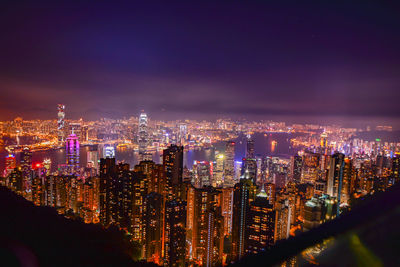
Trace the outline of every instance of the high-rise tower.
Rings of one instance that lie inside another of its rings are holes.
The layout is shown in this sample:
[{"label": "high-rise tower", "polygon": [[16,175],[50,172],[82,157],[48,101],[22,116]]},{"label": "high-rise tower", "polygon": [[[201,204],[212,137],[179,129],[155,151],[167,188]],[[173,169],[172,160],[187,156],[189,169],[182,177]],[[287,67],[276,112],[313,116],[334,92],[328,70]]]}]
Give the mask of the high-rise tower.
[{"label": "high-rise tower", "polygon": [[247,134],[247,139],[246,154],[246,158],[255,158],[255,157],[254,140],[252,139],[250,133],[248,136]]},{"label": "high-rise tower", "polygon": [[343,178],[344,163],[345,155],[341,153],[335,153],[332,157],[330,163],[330,167],[328,172],[327,189],[327,194],[333,197],[339,197],[341,190],[342,186]]},{"label": "high-rise tower", "polygon": [[270,247],[274,244],[275,212],[273,209],[273,205],[269,203],[268,196],[263,189],[256,197],[254,201],[250,205],[247,218],[246,231],[246,244],[245,249],[246,253],[251,254],[258,253],[264,251]]},{"label": "high-rise tower", "polygon": [[65,121],[64,123],[65,115],[65,105],[61,104],[58,104],[57,108],[58,112],[57,128],[58,130],[58,141],[59,145],[63,144],[65,140]]},{"label": "high-rise tower", "polygon": [[328,137],[327,133],[324,131],[320,136],[321,140],[320,138],[320,144],[321,148],[326,148],[328,143],[327,141],[327,137]]},{"label": "high-rise tower", "polygon": [[316,153],[309,152],[305,152],[302,159],[303,163],[302,164],[301,183],[307,183],[314,184],[315,182],[318,178],[318,172],[320,160],[320,154]]},{"label": "high-rise tower", "polygon": [[280,201],[276,202],[275,207],[275,223],[274,238],[274,242],[285,239],[289,238],[290,231],[291,213],[291,207],[289,204],[289,199],[281,199]]},{"label": "high-rise tower", "polygon": [[16,167],[16,159],[15,155],[11,154],[10,154],[6,156],[5,160],[6,164],[5,171],[5,176],[9,175]]},{"label": "high-rise tower", "polygon": [[393,156],[392,163],[392,183],[398,183],[400,180],[400,155],[398,155],[396,154],[394,158]]},{"label": "high-rise tower", "polygon": [[113,206],[115,202],[115,195],[113,190],[115,182],[117,179],[117,170],[115,162],[115,158],[100,158],[100,179],[99,192],[100,214],[100,223],[105,226],[107,226],[115,221],[115,210]]},{"label": "high-rise tower", "polygon": [[215,167],[213,171],[213,185],[214,187],[218,187],[222,186],[223,182],[223,178],[224,160],[225,157],[224,154],[219,153],[221,154],[217,154],[215,158],[216,158],[216,162]]},{"label": "high-rise tower", "polygon": [[115,158],[115,150],[114,146],[110,145],[104,145],[103,150],[103,157],[106,158]]},{"label": "high-rise tower", "polygon": [[160,265],[162,261],[163,229],[164,222],[163,201],[163,196],[155,192],[152,192],[146,196],[145,201],[145,212],[143,221],[144,225],[144,232],[145,236],[144,240],[145,256],[148,262],[153,262],[156,264]]},{"label": "high-rise tower", "polygon": [[255,158],[245,158],[243,159],[242,178],[243,178],[252,180],[255,185],[257,181],[257,162]]},{"label": "high-rise tower", "polygon": [[291,157],[291,179],[296,182],[300,183],[302,170],[302,157],[298,155],[296,155]]},{"label": "high-rise tower", "polygon": [[213,166],[212,162],[204,161],[195,161],[193,166],[194,180],[194,186],[198,188],[202,188],[204,186],[208,186],[212,185],[212,180]]},{"label": "high-rise tower", "polygon": [[186,244],[186,225],[187,205],[186,201],[179,200],[173,199],[175,200],[166,201],[165,206],[165,210],[164,247],[164,266],[177,266],[181,267],[185,266]]},{"label": "high-rise tower", "polygon": [[225,154],[224,169],[224,187],[230,187],[234,186],[235,182],[234,177],[235,171],[234,173],[235,164],[234,160],[235,156],[235,142],[229,140],[226,144]]},{"label": "high-rise tower", "polygon": [[234,186],[233,201],[232,233],[232,257],[235,261],[241,258],[245,255],[246,245],[246,235],[247,223],[248,215],[250,207],[250,203],[254,200],[255,194],[255,187],[251,179],[241,179],[239,183]]},{"label": "high-rise tower", "polygon": [[343,196],[342,191],[344,178],[345,156],[345,155],[341,153],[335,153],[331,158],[330,166],[328,174],[327,185],[327,194],[332,197],[336,197],[339,205],[337,207],[337,217],[339,214],[339,206],[341,202],[342,204],[342,198]]},{"label": "high-rise tower", "polygon": [[66,163],[68,168],[68,172],[71,174],[75,174],[78,172],[79,168],[79,144],[78,137],[74,134],[70,134],[66,141],[66,157],[67,155]]},{"label": "high-rise tower", "polygon": [[163,164],[166,178],[167,194],[168,199],[176,198],[179,194],[180,183],[181,185],[183,181],[183,146],[172,145],[163,151]]},{"label": "high-rise tower", "polygon": [[23,184],[24,190],[29,191],[31,187],[32,179],[32,151],[27,147],[25,147],[22,151],[20,155],[20,160],[21,168],[23,179]]},{"label": "high-rise tower", "polygon": [[139,156],[140,160],[143,160],[145,158],[146,150],[147,152],[148,140],[148,118],[146,113],[141,113],[139,119],[138,139],[139,151]]},{"label": "high-rise tower", "polygon": [[185,124],[180,124],[179,126],[179,130],[177,143],[183,145],[184,145],[187,133],[187,125]]},{"label": "high-rise tower", "polygon": [[224,219],[222,216],[221,206],[222,202],[222,192],[212,187],[204,187],[200,189],[196,188],[194,194],[194,204],[193,211],[194,213],[192,218],[193,222],[192,241],[192,247],[193,257],[203,266],[220,266],[221,264],[224,231],[223,227],[224,223]]}]

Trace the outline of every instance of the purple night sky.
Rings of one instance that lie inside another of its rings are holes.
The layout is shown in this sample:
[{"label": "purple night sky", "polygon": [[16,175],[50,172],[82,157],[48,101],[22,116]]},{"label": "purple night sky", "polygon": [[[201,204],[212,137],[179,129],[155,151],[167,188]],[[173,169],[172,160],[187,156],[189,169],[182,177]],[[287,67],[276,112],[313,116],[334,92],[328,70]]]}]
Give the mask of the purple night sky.
[{"label": "purple night sky", "polygon": [[108,1],[91,1],[83,4],[78,1],[39,1],[24,4],[11,0],[0,9],[1,40],[0,45],[0,120],[12,119],[19,115],[25,118],[56,118],[56,103],[66,104],[67,118],[80,118],[119,117],[137,115],[142,108],[153,118],[197,118],[212,119],[219,116],[245,117],[262,119],[277,118],[290,118],[294,120],[315,119],[327,120],[339,117],[369,121],[374,118],[380,118],[384,121],[396,121],[400,116],[400,10],[397,6],[383,5],[383,1],[361,1],[357,4],[345,3],[355,1],[299,1],[303,5],[290,1],[275,1],[282,4],[272,4],[267,1],[221,1],[217,4],[205,1],[142,1],[147,3]]}]

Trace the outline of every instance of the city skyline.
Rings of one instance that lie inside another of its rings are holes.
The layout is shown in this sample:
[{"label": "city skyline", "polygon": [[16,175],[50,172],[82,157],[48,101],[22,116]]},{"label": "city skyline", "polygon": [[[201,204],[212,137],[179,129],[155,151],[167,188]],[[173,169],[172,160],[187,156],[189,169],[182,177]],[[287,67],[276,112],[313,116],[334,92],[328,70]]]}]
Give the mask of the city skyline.
[{"label": "city skyline", "polygon": [[400,205],[400,33],[400,5],[381,1],[259,1],[94,1],[6,1],[0,10],[2,40],[0,46],[0,211],[3,216],[0,225],[0,266],[145,266],[186,267],[265,266],[394,266],[398,262]]},{"label": "city skyline", "polygon": [[1,43],[1,83],[0,120],[8,120],[20,116],[29,119],[53,119],[53,106],[61,102],[68,106],[69,119],[97,119],[101,117],[121,118],[137,114],[144,108],[153,118],[194,119],[214,119],[221,116],[237,118],[294,120],[315,122],[326,121],[332,122],[385,121],[399,125],[397,101],[399,95],[399,55],[400,38],[395,32],[400,23],[395,11],[397,7],[379,3],[349,4],[320,3],[312,5],[289,4],[249,3],[203,3],[196,6],[186,3],[175,2],[162,7],[155,2],[145,4],[123,3],[90,5],[83,3],[51,4],[39,1],[33,5],[28,3],[22,6],[8,3],[2,12],[1,22],[9,28],[2,34],[5,41]]},{"label": "city skyline", "polygon": [[[373,116],[369,117],[364,116],[360,117],[332,116],[325,117],[321,116],[309,116],[300,118],[295,116],[287,115],[283,116],[269,115],[261,115],[256,117],[245,115],[220,115],[214,114],[214,117],[199,116],[195,117],[184,115],[180,117],[170,116],[153,116],[153,114],[146,113],[152,116],[150,120],[161,122],[185,122],[190,121],[207,122],[214,123],[218,121],[224,120],[241,123],[246,122],[254,122],[265,123],[269,122],[284,123],[287,125],[309,125],[330,126],[335,126],[347,128],[369,129],[373,129],[381,127],[391,127],[392,130],[396,132],[400,130],[400,121],[396,118],[392,119],[387,117],[385,118]],[[64,113],[63,118],[64,122],[94,122],[103,120],[118,121],[125,121],[134,119],[139,117],[145,110],[141,110],[137,113],[128,113],[121,117],[115,116],[105,116],[89,118],[84,113],[79,116],[74,116],[75,112],[74,111],[70,112],[64,105]],[[30,116],[24,117],[21,112],[15,116],[0,121],[5,123],[17,120],[30,121],[53,121],[58,119],[53,116],[58,113],[53,111],[52,116],[39,118]]]},{"label": "city skyline", "polygon": [[[390,125],[361,128],[349,128],[328,124],[289,124],[269,120],[261,122],[220,119],[214,122],[189,120],[181,121],[166,121],[153,120],[142,110],[139,116],[120,120],[107,119],[94,121],[68,120],[67,106],[59,103],[54,109],[54,119],[25,121],[21,117],[11,121],[0,121],[0,165],[0,186],[5,187],[37,206],[50,207],[67,218],[100,227],[104,230],[114,229],[125,236],[128,245],[132,246],[130,262],[153,263],[159,266],[224,266],[238,264],[269,252],[287,239],[300,238],[332,221],[336,222],[357,208],[359,202],[364,203],[369,196],[396,189],[400,179],[400,138]],[[313,264],[334,243],[333,239],[308,247],[301,254],[285,253],[281,266],[300,266],[303,260]]]}]

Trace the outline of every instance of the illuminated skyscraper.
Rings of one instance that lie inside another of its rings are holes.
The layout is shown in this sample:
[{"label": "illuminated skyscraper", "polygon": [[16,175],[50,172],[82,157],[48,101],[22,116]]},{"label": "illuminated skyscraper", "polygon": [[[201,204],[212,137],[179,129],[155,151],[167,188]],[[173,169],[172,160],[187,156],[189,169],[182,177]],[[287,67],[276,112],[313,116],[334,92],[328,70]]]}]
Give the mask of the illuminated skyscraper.
[{"label": "illuminated skyscraper", "polygon": [[[351,162],[352,161],[345,157],[345,155],[341,153],[336,153],[332,155],[329,170],[328,172],[327,189],[326,191],[329,196],[337,198],[339,204],[337,207],[337,214],[339,217],[339,205],[348,202],[350,198],[350,187],[353,177],[353,170]],[[369,178],[373,178],[370,175]]]},{"label": "illuminated skyscraper", "polygon": [[262,168],[261,170],[262,164],[262,157],[256,157],[256,161],[257,175],[256,173],[257,177],[257,183],[260,184],[264,184],[262,183],[266,182],[266,180],[262,175]]},{"label": "illuminated skyscraper", "polygon": [[341,192],[340,203],[348,203],[350,200],[351,193],[355,191],[356,190],[353,190],[356,178],[355,172],[351,159],[347,158],[345,158],[344,162],[343,179]]},{"label": "illuminated skyscraper", "polygon": [[99,207],[98,200],[98,188],[99,178],[97,177],[92,177],[85,179],[85,184],[82,184],[83,190],[82,188],[83,194],[82,198],[83,200],[83,209],[84,213],[82,217],[84,218],[85,223],[97,223],[98,221],[98,215],[97,211]]},{"label": "illuminated skyscraper", "polygon": [[179,126],[178,143],[179,144],[183,145],[186,139],[187,131],[187,125],[185,124],[180,124]]},{"label": "illuminated skyscraper", "polygon": [[121,228],[131,230],[131,222],[133,213],[132,209],[133,205],[133,183],[134,178],[129,168],[130,168],[129,164],[125,163],[119,163],[117,166],[117,179],[113,182],[112,190],[114,191],[115,201],[114,200],[116,214],[115,219],[116,224],[120,226]]},{"label": "illuminated skyscraper", "polygon": [[275,212],[273,209],[273,205],[269,203],[267,195],[263,189],[256,197],[254,201],[250,205],[249,211],[247,216],[246,243],[246,253],[253,254],[261,252],[272,246],[274,244]]},{"label": "illuminated skyscraper", "polygon": [[325,131],[321,134],[320,138],[321,136],[320,144],[321,148],[325,149],[326,148],[328,143],[327,142],[327,137],[328,137],[326,132]]},{"label": "illuminated skyscraper", "polygon": [[291,157],[291,177],[294,182],[300,183],[302,168],[302,157],[298,155],[294,155],[296,156]]},{"label": "illuminated skyscraper", "polygon": [[232,187],[235,183],[234,177],[235,173],[234,171],[235,165],[235,142],[229,140],[226,144],[225,154],[224,167],[224,187]]},{"label": "illuminated skyscraper", "polygon": [[115,158],[101,158],[100,161],[100,181],[99,190],[100,212],[100,223],[105,226],[109,225],[115,221],[115,213],[114,205],[116,197],[113,188],[114,188],[114,184],[117,178],[117,170],[115,162]]},{"label": "illuminated skyscraper", "polygon": [[44,205],[45,201],[45,191],[44,193],[45,187],[45,177],[41,175],[40,171],[39,173],[35,173],[32,179],[32,201],[35,205],[40,206]]},{"label": "illuminated skyscraper", "polygon": [[65,120],[64,122],[65,116],[65,105],[61,104],[58,104],[57,108],[58,112],[57,128],[58,132],[58,141],[59,145],[63,144],[65,140]]},{"label": "illuminated skyscraper", "polygon": [[45,177],[45,193],[46,191],[45,198],[45,205],[47,206],[56,207],[57,203],[57,199],[56,182],[57,176],[49,175]]},{"label": "illuminated skyscraper", "polygon": [[165,259],[164,265],[169,266],[177,266],[181,267],[185,266],[186,248],[186,218],[187,210],[186,212],[187,205],[185,201],[179,200],[174,200],[166,201],[165,208],[165,236],[164,261]]},{"label": "illuminated skyscraper", "polygon": [[400,155],[398,154],[396,154],[394,158],[393,156],[392,163],[392,179],[391,179],[393,184],[400,182]]},{"label": "illuminated skyscraper", "polygon": [[141,172],[145,175],[146,175],[148,182],[148,191],[149,193],[154,192],[161,194],[165,198],[167,194],[166,189],[166,182],[164,169],[163,165],[159,164],[156,164],[152,161],[142,161],[137,165],[135,167],[135,171],[137,171]]},{"label": "illuminated skyscraper", "polygon": [[241,258],[245,255],[246,245],[246,229],[248,214],[250,208],[250,204],[253,199],[254,201],[255,193],[255,187],[251,179],[241,179],[239,183],[234,186],[233,204],[232,235],[232,256],[233,260],[237,260]]},{"label": "illuminated skyscraper", "polygon": [[289,204],[289,200],[287,199],[282,199],[275,204],[275,208],[276,212],[275,217],[275,225],[274,238],[274,242],[275,242],[289,238],[290,231],[291,213],[291,208]]},{"label": "illuminated skyscraper", "polygon": [[70,177],[62,176],[57,176],[55,180],[56,186],[56,206],[60,207],[60,212],[65,212],[67,209],[67,204],[69,196],[68,195],[68,188],[71,180]]},{"label": "illuminated skyscraper", "polygon": [[205,186],[208,186],[212,185],[213,166],[212,162],[204,161],[195,161],[193,167],[194,179],[194,183],[193,183],[196,188],[201,188]]},{"label": "illuminated skyscraper", "polygon": [[19,194],[22,193],[23,185],[23,181],[22,172],[16,168],[15,168],[8,174],[7,179],[7,186],[12,190]]},{"label": "illuminated skyscraper", "polygon": [[145,244],[145,257],[148,262],[153,262],[156,264],[161,265],[162,256],[163,234],[164,217],[163,206],[164,201],[163,196],[155,192],[153,192],[146,196],[145,203],[146,206],[144,220],[144,230],[145,236],[144,240]]},{"label": "illuminated skyscraper", "polygon": [[140,242],[144,241],[144,226],[143,222],[145,207],[145,198],[148,193],[148,177],[142,172],[135,169],[132,173],[133,177],[133,187],[132,194],[133,198],[132,203],[133,203],[132,216],[132,231],[131,231],[133,239]]},{"label": "illuminated skyscraper", "polygon": [[183,146],[172,145],[163,151],[163,164],[166,177],[167,196],[170,201],[174,198],[179,197],[179,193],[180,185],[183,181]]},{"label": "illuminated skyscraper", "polygon": [[90,168],[95,168],[93,169],[98,170],[98,160],[99,162],[98,151],[96,150],[89,150],[87,153],[87,167]]},{"label": "illuminated skyscraper", "polygon": [[335,153],[331,158],[330,166],[328,174],[327,187],[327,194],[332,197],[336,197],[338,200],[339,204],[344,202],[343,201],[343,200],[348,197],[343,195],[344,181],[345,158],[345,155],[341,153]]},{"label": "illuminated skyscraper", "polygon": [[323,202],[322,202],[317,198],[312,198],[312,199],[308,201],[305,203],[304,212],[304,220],[303,231],[307,231],[320,225],[324,219],[323,214]]},{"label": "illuminated skyscraper", "polygon": [[254,141],[252,140],[250,135],[248,135],[247,138],[246,156],[243,160],[243,166],[241,175],[245,177],[244,178],[248,179],[252,179],[253,183],[256,184],[257,182],[257,161],[255,157]]},{"label": "illuminated skyscraper", "polygon": [[244,158],[243,160],[242,177],[246,179],[251,179],[255,185],[257,181],[257,162],[255,158]]},{"label": "illuminated skyscraper", "polygon": [[303,183],[307,183],[314,184],[315,182],[318,178],[318,170],[320,159],[320,155],[315,153],[307,152],[303,154],[303,162],[301,178],[301,182]]},{"label": "illuminated skyscraper", "polygon": [[114,146],[110,145],[104,145],[103,152],[103,157],[106,158],[115,158],[115,150]]},{"label": "illuminated skyscraper", "polygon": [[216,155],[216,164],[214,165],[213,172],[213,184],[211,184],[215,187],[219,187],[223,185],[223,181],[224,161],[224,154],[219,153],[219,154]]},{"label": "illuminated skyscraper", "polygon": [[246,158],[255,158],[255,156],[254,141],[255,140],[251,139],[251,135],[248,135],[247,138],[246,154]]},{"label": "illuminated skyscraper", "polygon": [[24,147],[20,155],[20,159],[21,167],[25,180],[29,181],[31,177],[32,165],[32,153],[28,147]]},{"label": "illuminated skyscraper", "polygon": [[24,147],[20,155],[21,167],[22,174],[23,180],[23,186],[24,190],[29,192],[31,190],[32,184],[32,152],[28,147]]},{"label": "illuminated skyscraper", "polygon": [[141,113],[139,119],[138,139],[139,151],[139,156],[140,160],[143,160],[145,156],[146,153],[149,140],[148,139],[148,118],[146,113]]},{"label": "illuminated skyscraper", "polygon": [[81,128],[81,139],[80,137],[81,142],[84,142],[89,140],[89,127],[87,125],[83,125]]},{"label": "illuminated skyscraper", "polygon": [[192,170],[188,168],[187,167],[186,165],[183,170],[183,182],[188,182],[189,184],[192,180]]},{"label": "illuminated skyscraper", "polygon": [[232,222],[233,202],[233,188],[223,188],[221,189],[222,193],[222,204],[221,202],[222,215],[224,218],[224,235],[226,236],[231,235],[232,229]]},{"label": "illuminated skyscraper", "polygon": [[10,154],[6,156],[5,161],[6,164],[5,169],[5,176],[6,176],[12,172],[16,167],[16,160],[15,155],[11,154]]},{"label": "illuminated skyscraper", "polygon": [[328,195],[324,195],[317,198],[313,197],[305,203],[304,210],[304,218],[303,231],[307,231],[318,226],[323,223],[336,217],[337,213],[338,205],[335,197],[331,197]]},{"label": "illuminated skyscraper", "polygon": [[242,166],[243,165],[242,161],[235,161],[234,164],[234,180],[235,182],[239,181],[241,176]]},{"label": "illuminated skyscraper", "polygon": [[221,211],[222,197],[222,192],[212,187],[206,187],[198,189],[196,187],[194,194],[194,208],[193,223],[192,242],[193,256],[200,265],[205,266],[221,266],[224,230],[223,231],[224,221]]},{"label": "illuminated skyscraper", "polygon": [[276,185],[273,183],[266,183],[262,185],[268,197],[270,203],[273,204],[275,203],[275,197],[276,189]]},{"label": "illuminated skyscraper", "polygon": [[73,133],[77,136],[78,140],[82,141],[81,140],[82,136],[82,126],[81,122],[69,122],[68,125],[68,134],[72,134]]},{"label": "illuminated skyscraper", "polygon": [[68,172],[71,174],[77,174],[79,170],[79,144],[78,137],[74,134],[70,134],[66,141],[66,156],[67,158],[66,163],[68,168]]}]

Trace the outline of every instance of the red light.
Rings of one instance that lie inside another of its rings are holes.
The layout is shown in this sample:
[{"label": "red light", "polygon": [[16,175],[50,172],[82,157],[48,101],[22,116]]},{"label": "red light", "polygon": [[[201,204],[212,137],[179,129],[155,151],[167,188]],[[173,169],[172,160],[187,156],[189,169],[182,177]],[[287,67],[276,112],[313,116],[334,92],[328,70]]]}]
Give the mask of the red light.
[{"label": "red light", "polygon": [[40,168],[42,166],[40,165],[42,164],[38,163],[33,166],[36,168]]}]

